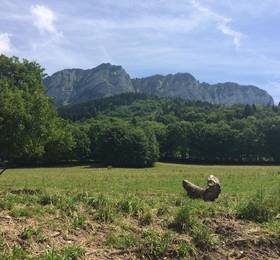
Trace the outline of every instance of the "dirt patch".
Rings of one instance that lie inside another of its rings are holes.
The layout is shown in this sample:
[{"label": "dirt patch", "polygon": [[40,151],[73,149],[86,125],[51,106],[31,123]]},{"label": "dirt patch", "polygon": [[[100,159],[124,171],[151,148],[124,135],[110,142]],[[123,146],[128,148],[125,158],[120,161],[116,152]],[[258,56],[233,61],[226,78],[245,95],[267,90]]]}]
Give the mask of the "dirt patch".
[{"label": "dirt patch", "polygon": [[40,194],[41,192],[41,190],[37,189],[28,189],[24,188],[26,189],[10,190],[10,193],[17,195],[33,195]]},{"label": "dirt patch", "polygon": [[280,241],[275,238],[270,234],[261,229],[257,224],[250,222],[237,220],[232,216],[222,216],[212,219],[208,219],[204,222],[214,230],[215,234],[219,235],[220,244],[217,250],[221,255],[226,257],[229,259],[279,259],[280,255]]},{"label": "dirt patch", "polygon": [[[85,223],[82,228],[70,229],[65,226],[66,219],[52,215],[46,215],[34,218],[30,218],[26,217],[16,218],[9,215],[9,211],[2,210],[0,213],[0,234],[6,248],[11,248],[15,245],[19,246],[32,253],[34,257],[39,256],[47,250],[54,248],[59,249],[69,245],[78,245],[85,249],[84,259],[134,259],[145,258],[141,253],[141,248],[136,245],[131,248],[120,250],[113,249],[106,246],[106,239],[109,234],[117,234],[122,229],[116,224],[100,224],[96,222],[91,218],[86,219]],[[203,223],[211,228],[218,242],[216,249],[206,252],[197,248],[196,254],[189,257],[192,259],[280,259],[280,242],[268,233],[263,231],[259,226],[251,222],[240,221],[231,216],[217,216],[214,218],[208,218],[204,219]],[[156,221],[151,225],[147,227],[139,226],[138,222],[133,218],[126,217],[125,222],[130,226],[129,231],[137,235],[141,235],[146,228],[155,229],[160,233],[164,233],[170,231],[161,223]],[[171,248],[182,242],[191,243],[192,239],[189,235],[174,233],[173,243],[164,256],[165,259],[174,259],[174,254]],[[35,232],[27,239],[22,239],[22,233],[31,226]]]}]

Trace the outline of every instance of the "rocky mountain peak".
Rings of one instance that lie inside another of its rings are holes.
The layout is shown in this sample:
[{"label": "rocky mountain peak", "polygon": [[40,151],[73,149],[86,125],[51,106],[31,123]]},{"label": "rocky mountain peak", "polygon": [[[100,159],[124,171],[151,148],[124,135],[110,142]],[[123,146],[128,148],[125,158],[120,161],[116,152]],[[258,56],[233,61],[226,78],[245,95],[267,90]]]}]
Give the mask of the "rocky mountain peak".
[{"label": "rocky mountain peak", "polygon": [[205,82],[201,83],[190,73],[183,73],[169,74],[165,76],[159,74],[143,78],[131,79],[128,73],[121,66],[104,63],[96,67],[88,70],[76,69],[67,69],[55,73],[44,80],[47,95],[54,97],[57,104],[62,105],[72,103],[78,103],[104,97],[112,96],[118,94],[130,92],[144,93],[150,95],[155,95],[163,97],[180,97],[189,100],[197,100],[217,104],[231,105],[236,104],[252,104],[273,105],[273,99],[267,92],[255,86],[249,85],[242,85],[232,82],[219,83],[211,85]]}]

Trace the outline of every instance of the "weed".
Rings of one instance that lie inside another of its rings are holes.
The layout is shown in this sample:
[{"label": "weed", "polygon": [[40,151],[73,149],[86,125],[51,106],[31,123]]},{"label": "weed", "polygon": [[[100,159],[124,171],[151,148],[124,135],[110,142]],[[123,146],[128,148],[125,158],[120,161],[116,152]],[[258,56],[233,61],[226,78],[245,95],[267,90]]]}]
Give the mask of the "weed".
[{"label": "weed", "polygon": [[0,251],[1,253],[4,249],[5,245],[5,240],[2,238],[0,238]]},{"label": "weed", "polygon": [[35,230],[31,227],[26,227],[28,228],[25,228],[21,234],[19,236],[21,239],[26,240],[30,239],[34,234],[36,234]]},{"label": "weed", "polygon": [[173,221],[170,226],[179,232],[188,232],[197,221],[195,217],[194,217],[190,207],[186,206],[179,209]]},{"label": "weed", "polygon": [[31,207],[17,208],[13,208],[11,211],[11,215],[14,217],[31,217],[36,215],[40,215],[44,214],[47,210],[48,209],[43,209],[42,207],[34,206],[36,207]]},{"label": "weed", "polygon": [[144,204],[142,200],[140,198],[131,196],[126,199],[124,199],[120,201],[117,203],[117,210],[125,214],[130,214],[137,217],[141,217],[144,211]]},{"label": "weed", "polygon": [[172,237],[170,233],[166,233],[162,235],[157,232],[153,230],[146,230],[143,235],[143,240],[142,244],[143,248],[142,247],[143,254],[147,256],[148,258],[152,257],[156,258],[164,256],[167,253],[172,241]]},{"label": "weed", "polygon": [[152,211],[148,211],[146,212],[141,216],[140,220],[140,224],[143,225],[149,225],[151,224],[153,219],[153,216],[151,212]]},{"label": "weed", "polygon": [[106,244],[109,246],[114,248],[123,250],[128,248],[134,245],[135,245],[137,239],[136,238],[133,234],[120,234],[116,235],[114,234],[110,234],[106,239]]},{"label": "weed", "polygon": [[97,210],[95,217],[96,220],[100,222],[106,223],[110,223],[114,222],[114,221],[116,217],[116,213],[113,207],[109,206],[107,206],[103,208]]},{"label": "weed", "polygon": [[95,210],[96,208],[95,218],[97,221],[105,223],[112,223],[114,220],[116,216],[116,212],[114,202],[108,198],[103,195],[99,195],[96,199],[91,199],[89,203]]},{"label": "weed", "polygon": [[31,217],[32,215],[32,211],[28,208],[13,208],[11,211],[11,216],[16,217]]},{"label": "weed", "polygon": [[84,218],[86,217],[82,215],[78,215],[74,217],[72,225],[74,229],[82,228],[84,226],[86,218]]},{"label": "weed", "polygon": [[80,257],[84,256],[85,252],[84,248],[83,248],[79,246],[73,245],[74,246],[70,246],[63,248],[63,249],[61,253],[62,253],[63,257],[62,259],[68,259],[66,260],[77,259],[79,257]]},{"label": "weed", "polygon": [[45,194],[43,194],[39,199],[39,204],[44,205],[42,206],[48,205],[53,203],[53,197],[49,195]]},{"label": "weed", "polygon": [[16,203],[18,202],[17,197],[16,195],[9,193],[8,193],[4,196],[5,197],[1,199],[0,204],[0,208],[2,209],[6,209],[11,210]]},{"label": "weed", "polygon": [[41,255],[39,259],[44,260],[62,260],[62,258],[58,251],[57,251],[54,249],[50,249],[48,250],[44,253]]},{"label": "weed", "polygon": [[240,206],[237,210],[237,217],[241,219],[245,219],[254,221],[260,223],[266,222],[272,219],[276,213],[275,210],[275,201],[277,204],[277,201],[273,197],[269,198],[265,198],[265,197],[262,191],[259,191],[255,196],[251,198]]},{"label": "weed", "polygon": [[169,213],[169,211],[168,207],[164,206],[163,206],[159,208],[158,208],[157,212],[157,216],[161,216],[165,215]]},{"label": "weed", "polygon": [[180,199],[176,199],[175,202],[175,206],[180,207],[178,206],[183,206],[184,203],[182,199],[178,198]]},{"label": "weed", "polygon": [[24,249],[21,247],[17,246],[13,246],[9,257],[6,258],[9,259],[15,260],[18,259],[27,259],[28,255],[29,257],[29,252]]},{"label": "weed", "polygon": [[191,231],[191,235],[193,239],[194,244],[198,247],[203,250],[213,250],[217,244],[217,241],[213,239],[212,233],[211,232],[209,228],[203,224],[199,223],[198,223],[192,227]]},{"label": "weed", "polygon": [[186,257],[190,255],[194,255],[196,254],[196,250],[194,246],[192,244],[185,242],[180,242],[176,247],[176,251],[179,257]]},{"label": "weed", "polygon": [[110,206],[112,205],[112,201],[107,197],[106,197],[102,194],[100,195],[96,198],[91,198],[89,202],[92,207],[97,210],[100,209],[105,208],[103,207],[108,207],[110,204]]},{"label": "weed", "polygon": [[78,246],[69,246],[59,250],[57,250],[53,248],[49,250],[48,250],[43,254],[41,255],[39,259],[46,260],[71,260],[78,259],[78,257],[80,257],[84,256],[85,252],[85,251],[82,247]]}]

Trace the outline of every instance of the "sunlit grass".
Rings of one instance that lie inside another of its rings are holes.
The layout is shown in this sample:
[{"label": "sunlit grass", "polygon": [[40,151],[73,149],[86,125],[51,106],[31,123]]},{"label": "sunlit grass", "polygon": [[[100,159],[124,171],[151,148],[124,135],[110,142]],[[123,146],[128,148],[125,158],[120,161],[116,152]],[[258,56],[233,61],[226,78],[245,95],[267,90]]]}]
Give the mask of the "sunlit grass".
[{"label": "sunlit grass", "polygon": [[[72,232],[81,236],[83,241],[84,232],[90,236],[97,224],[104,230],[110,229],[109,233],[103,237],[102,247],[119,249],[132,248],[137,248],[137,252],[148,257],[162,257],[166,255],[175,257],[199,254],[204,251],[211,251],[218,247],[223,235],[216,232],[205,220],[222,218],[222,222],[229,216],[237,221],[246,221],[250,220],[252,225],[258,225],[260,229],[271,232],[275,238],[279,237],[279,221],[275,218],[279,212],[280,180],[280,166],[209,166],[157,163],[155,167],[144,169],[114,168],[99,168],[95,166],[77,166],[73,167],[8,169],[0,178],[0,212],[3,211],[3,219],[11,217],[17,219],[21,229],[14,231],[16,235],[13,241],[8,241],[9,246],[4,246],[5,256],[12,256],[27,253],[17,248],[13,251],[13,247],[19,237],[25,237],[30,246],[28,254],[33,255],[32,248],[40,243],[44,250],[36,253],[47,258],[51,255],[64,255],[63,247],[54,244],[54,249],[47,249],[47,235],[40,229],[45,228],[55,233],[59,230],[63,233]],[[207,178],[211,173],[220,179],[222,191],[219,198],[214,202],[207,202],[188,198],[182,186],[182,180],[187,179],[198,185],[205,186]],[[84,255],[84,249],[78,242],[72,246],[70,253]],[[262,204],[255,200],[259,193],[267,197]],[[20,219],[36,223],[31,225],[23,224]],[[86,252],[92,250],[85,247]],[[268,205],[267,201],[274,202]]]}]

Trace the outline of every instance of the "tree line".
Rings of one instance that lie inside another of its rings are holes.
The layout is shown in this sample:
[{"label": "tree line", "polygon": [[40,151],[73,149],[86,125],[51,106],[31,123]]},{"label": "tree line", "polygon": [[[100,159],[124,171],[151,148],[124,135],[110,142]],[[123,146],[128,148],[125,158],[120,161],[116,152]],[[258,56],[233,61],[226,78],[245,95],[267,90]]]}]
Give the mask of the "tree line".
[{"label": "tree line", "polygon": [[151,166],[158,160],[187,161],[214,162],[280,162],[280,111],[279,106],[235,105],[230,107],[202,102],[192,102],[177,98],[166,98],[154,97],[141,94],[129,93],[79,104],[56,108],[52,99],[45,95],[42,80],[44,76],[44,71],[39,64],[25,60],[21,61],[15,57],[8,57],[0,55],[0,160],[14,164],[44,162],[49,163],[71,161],[88,161],[99,162],[105,165],[135,167],[146,167]]}]

